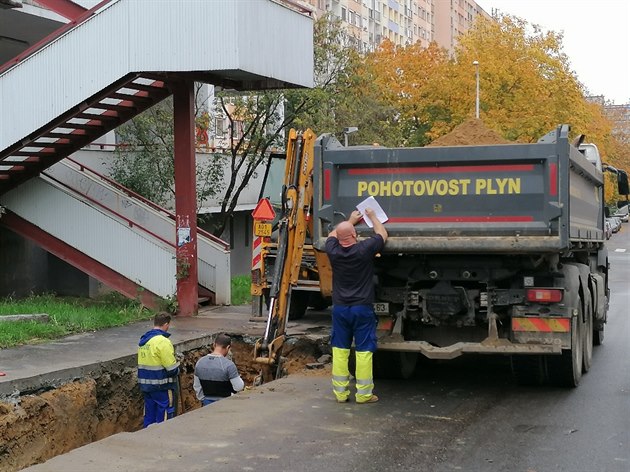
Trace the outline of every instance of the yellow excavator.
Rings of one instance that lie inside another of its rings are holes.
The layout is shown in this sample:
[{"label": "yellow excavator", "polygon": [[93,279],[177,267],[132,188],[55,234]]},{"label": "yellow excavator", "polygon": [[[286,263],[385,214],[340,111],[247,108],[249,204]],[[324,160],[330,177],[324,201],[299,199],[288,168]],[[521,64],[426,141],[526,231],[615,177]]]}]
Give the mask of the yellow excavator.
[{"label": "yellow excavator", "polygon": [[[255,383],[262,384],[283,376],[282,351],[286,335],[286,328],[291,300],[298,297],[292,297],[292,293],[299,284],[304,282],[306,270],[303,259],[305,250],[317,259],[315,265],[320,271],[330,267],[326,255],[313,250],[312,245],[306,243],[312,232],[311,207],[312,209],[314,147],[316,136],[310,129],[300,133],[292,129],[289,133],[286,151],[286,159],[284,177],[282,188],[280,217],[277,223],[277,239],[273,243],[269,238],[264,245],[262,260],[271,251],[275,252],[275,261],[272,268],[268,266],[262,267],[261,271],[271,270],[270,287],[265,285],[260,281],[268,278],[259,273],[253,282],[252,294],[263,300],[262,290],[264,285],[267,305],[266,325],[264,335],[255,343],[254,358],[261,367],[260,374]],[[331,276],[323,277],[318,273],[318,280],[314,282],[319,288],[322,280],[331,282]],[[271,234],[271,228],[267,228],[262,234]]]}]

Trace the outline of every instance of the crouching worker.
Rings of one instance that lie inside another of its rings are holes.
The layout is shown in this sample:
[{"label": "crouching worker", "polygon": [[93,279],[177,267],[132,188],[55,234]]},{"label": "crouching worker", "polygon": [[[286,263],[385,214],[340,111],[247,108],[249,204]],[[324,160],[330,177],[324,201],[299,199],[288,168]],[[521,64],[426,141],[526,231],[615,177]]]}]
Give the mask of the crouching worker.
[{"label": "crouching worker", "polygon": [[213,347],[213,352],[199,359],[195,366],[193,386],[197,397],[202,403],[203,407],[223,398],[228,397],[237,392],[243,390],[244,384],[233,361],[226,357],[230,351],[231,345],[231,338],[224,334],[219,334],[216,338]]},{"label": "crouching worker", "polygon": [[174,391],[177,386],[177,377],[179,369],[179,364],[176,359],[173,345],[169,339],[170,335],[168,331],[171,320],[171,315],[163,311],[154,316],[154,327],[140,338],[138,352],[138,382],[144,397],[144,428],[154,423],[159,423],[174,416]]}]

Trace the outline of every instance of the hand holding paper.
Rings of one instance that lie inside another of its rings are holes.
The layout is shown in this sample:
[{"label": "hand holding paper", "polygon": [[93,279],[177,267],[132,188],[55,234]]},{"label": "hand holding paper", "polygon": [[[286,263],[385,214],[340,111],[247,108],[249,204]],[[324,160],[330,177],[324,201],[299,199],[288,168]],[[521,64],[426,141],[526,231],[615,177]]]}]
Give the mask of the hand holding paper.
[{"label": "hand holding paper", "polygon": [[366,199],[358,204],[356,208],[364,215],[363,218],[368,227],[372,228],[373,224],[369,217],[366,216],[366,209],[369,208],[373,210],[377,218],[381,223],[385,223],[388,219],[388,217],[380,205],[374,197],[372,195]]}]

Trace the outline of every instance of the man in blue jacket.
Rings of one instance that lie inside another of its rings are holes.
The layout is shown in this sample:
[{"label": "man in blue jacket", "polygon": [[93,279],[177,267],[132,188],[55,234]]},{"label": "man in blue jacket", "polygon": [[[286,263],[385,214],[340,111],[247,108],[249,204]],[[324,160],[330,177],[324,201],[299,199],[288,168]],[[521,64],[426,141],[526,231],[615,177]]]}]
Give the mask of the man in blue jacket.
[{"label": "man in blue jacket", "polygon": [[174,391],[177,386],[177,377],[180,365],[176,359],[173,345],[169,339],[170,335],[168,331],[171,320],[171,315],[165,312],[160,312],[154,316],[154,327],[140,338],[138,352],[138,382],[144,397],[144,428],[154,423],[159,423],[174,416]]}]

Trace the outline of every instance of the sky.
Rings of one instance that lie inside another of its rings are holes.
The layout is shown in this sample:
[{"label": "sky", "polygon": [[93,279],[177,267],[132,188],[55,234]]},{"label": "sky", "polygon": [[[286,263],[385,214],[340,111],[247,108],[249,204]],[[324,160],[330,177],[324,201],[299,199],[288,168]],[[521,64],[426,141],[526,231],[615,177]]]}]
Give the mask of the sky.
[{"label": "sky", "polygon": [[563,48],[570,60],[571,65],[581,83],[585,85],[591,95],[604,95],[607,99],[619,104],[630,103],[630,0],[475,0],[487,13],[492,14],[493,9],[522,18],[532,24],[537,24],[545,30],[551,30],[564,33]]}]

